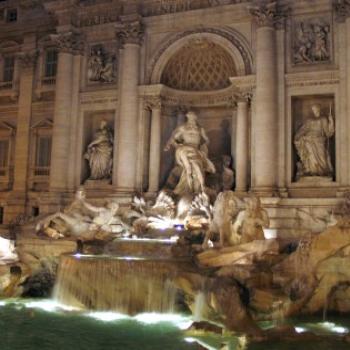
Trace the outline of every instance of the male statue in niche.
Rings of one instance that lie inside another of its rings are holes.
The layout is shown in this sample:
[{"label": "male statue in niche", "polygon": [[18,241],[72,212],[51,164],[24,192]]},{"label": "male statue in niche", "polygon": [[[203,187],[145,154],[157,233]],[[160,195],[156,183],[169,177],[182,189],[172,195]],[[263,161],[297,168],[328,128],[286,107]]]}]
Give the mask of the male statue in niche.
[{"label": "male statue in niche", "polygon": [[175,194],[181,195],[191,193],[200,193],[205,191],[205,173],[215,173],[215,166],[208,158],[208,148],[209,140],[204,129],[198,124],[197,115],[191,111],[186,114],[187,121],[176,128],[173,132],[164,149],[166,151],[170,150],[171,145],[175,148],[175,158],[176,162],[182,169],[180,179],[174,191]]},{"label": "male statue in niche", "polygon": [[331,161],[329,146],[329,139],[335,134],[335,127],[330,105],[329,116],[327,117],[321,114],[321,104],[313,104],[311,108],[313,116],[307,119],[297,131],[294,138],[294,143],[300,160],[297,164],[297,179],[307,176],[333,177],[333,167]]},{"label": "male statue in niche", "polygon": [[111,179],[112,165],[113,156],[112,158],[113,148],[113,135],[112,131],[108,126],[106,120],[101,120],[99,129],[96,132],[93,140],[88,146],[84,158],[88,160],[90,169],[90,175],[89,179],[96,180]]}]

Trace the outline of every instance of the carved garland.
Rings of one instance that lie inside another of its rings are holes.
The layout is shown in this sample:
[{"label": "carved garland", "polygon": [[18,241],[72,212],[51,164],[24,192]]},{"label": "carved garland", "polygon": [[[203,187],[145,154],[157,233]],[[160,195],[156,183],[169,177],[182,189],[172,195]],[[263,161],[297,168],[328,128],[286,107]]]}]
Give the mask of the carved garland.
[{"label": "carved garland", "polygon": [[153,72],[158,61],[167,49],[177,41],[185,37],[190,35],[203,33],[204,34],[215,34],[220,36],[230,41],[239,51],[243,59],[246,71],[246,74],[251,74],[252,68],[252,58],[250,54],[246,50],[239,40],[231,33],[227,31],[222,30],[215,28],[208,28],[204,29],[199,29],[186,31],[178,34],[173,37],[164,44],[157,53],[152,59],[150,63],[147,76],[147,79],[150,83]]}]

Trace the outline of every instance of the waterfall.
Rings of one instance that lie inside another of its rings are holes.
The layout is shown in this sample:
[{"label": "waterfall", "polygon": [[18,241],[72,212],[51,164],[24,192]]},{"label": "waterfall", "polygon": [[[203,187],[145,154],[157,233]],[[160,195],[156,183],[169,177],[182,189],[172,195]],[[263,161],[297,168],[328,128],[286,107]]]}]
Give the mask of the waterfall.
[{"label": "waterfall", "polygon": [[204,309],[206,305],[206,297],[204,292],[200,292],[196,294],[195,298],[193,314],[194,321],[199,321],[203,320],[204,314]]},{"label": "waterfall", "polygon": [[177,272],[177,263],[171,260],[162,260],[107,256],[79,256],[63,255],[61,257],[54,294],[56,300],[67,305],[95,310],[108,310],[132,315],[142,312],[174,312],[177,290],[173,282]]}]

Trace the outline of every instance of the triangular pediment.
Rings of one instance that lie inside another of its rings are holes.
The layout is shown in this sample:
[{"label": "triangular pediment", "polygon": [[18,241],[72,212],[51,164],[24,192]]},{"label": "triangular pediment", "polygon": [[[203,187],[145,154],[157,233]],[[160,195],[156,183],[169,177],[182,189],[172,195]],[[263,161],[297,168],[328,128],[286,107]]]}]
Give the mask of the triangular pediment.
[{"label": "triangular pediment", "polygon": [[31,126],[32,129],[45,128],[52,128],[53,124],[53,121],[51,119],[45,118],[46,119],[42,119],[35,123]]}]

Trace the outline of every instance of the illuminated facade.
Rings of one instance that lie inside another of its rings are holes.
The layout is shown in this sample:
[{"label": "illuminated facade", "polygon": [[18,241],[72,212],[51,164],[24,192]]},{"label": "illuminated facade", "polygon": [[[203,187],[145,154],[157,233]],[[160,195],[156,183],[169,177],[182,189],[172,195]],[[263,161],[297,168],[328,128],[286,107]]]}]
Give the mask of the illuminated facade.
[{"label": "illuminated facade", "polygon": [[[2,223],[7,223],[22,213],[37,215],[55,210],[67,203],[77,188],[83,185],[91,199],[99,202],[110,196],[125,201],[136,191],[154,193],[168,184],[173,165],[173,156],[162,151],[173,129],[182,121],[187,110],[194,108],[210,139],[209,156],[217,168],[217,176],[210,180],[217,184],[222,166],[222,156],[232,156],[237,194],[252,191],[260,195],[272,219],[272,227],[280,228],[287,232],[301,220],[297,212],[301,208],[311,215],[313,211],[329,211],[350,187],[350,140],[348,134],[350,110],[350,3],[346,0],[339,1],[319,0],[316,6],[305,1],[279,1],[272,3],[226,0],[127,0],[59,0],[55,1],[9,0],[0,2],[0,202]],[[322,117],[334,119],[334,131],[312,143],[317,149],[324,147],[323,156],[332,164],[328,173],[308,172],[303,152],[296,145],[297,131],[305,125],[314,104],[320,105]],[[104,128],[113,136],[92,158],[88,152],[89,146],[99,139]]]}]

